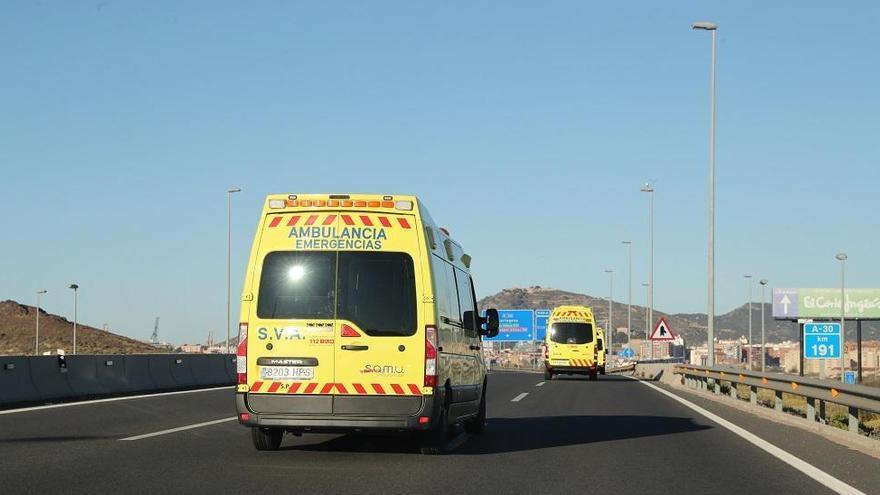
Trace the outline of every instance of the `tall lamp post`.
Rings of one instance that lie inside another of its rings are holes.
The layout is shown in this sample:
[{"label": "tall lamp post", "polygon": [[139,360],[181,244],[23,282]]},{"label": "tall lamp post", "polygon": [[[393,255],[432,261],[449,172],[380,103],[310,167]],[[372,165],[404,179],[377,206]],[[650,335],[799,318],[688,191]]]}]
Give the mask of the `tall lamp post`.
[{"label": "tall lamp post", "polygon": [[[650,342],[649,337],[650,328],[649,311],[650,311],[648,306],[646,303],[645,312],[645,342],[649,344],[650,352],[649,350],[649,355],[653,356],[653,344]],[[650,288],[649,283],[643,282],[641,285],[646,288],[646,301],[648,300]]]},{"label": "tall lamp post", "polygon": [[[647,182],[639,191],[648,193],[649,201],[649,269],[648,294],[648,329],[653,322],[653,314],[654,270],[653,266],[654,256],[654,230],[653,226],[654,208],[654,188]],[[653,358],[653,345],[651,345],[649,358]],[[646,341],[648,337],[648,330],[646,330]]]},{"label": "tall lamp post", "polygon": [[632,292],[632,242],[628,240],[625,240],[621,243],[627,246],[628,260],[628,302],[627,325],[627,346],[630,346],[631,336],[631,324]]},{"label": "tall lamp post", "polygon": [[846,309],[845,286],[845,265],[848,258],[847,254],[843,252],[836,254],[836,259],[841,262],[841,314],[840,318],[841,326],[841,338],[840,347],[841,357],[840,361],[841,367],[841,381],[845,382],[846,359],[845,332],[845,313]]},{"label": "tall lamp post", "polygon": [[79,285],[75,283],[69,284],[69,288],[73,290],[74,294],[74,310],[73,333],[73,346],[72,353],[76,356],[77,350],[77,332],[78,310],[78,293]]},{"label": "tall lamp post", "polygon": [[752,316],[752,275],[744,275],[744,277],[748,282],[748,327],[747,358],[747,366],[749,370],[752,370]]},{"label": "tall lamp post", "polygon": [[761,373],[765,372],[766,359],[765,324],[765,289],[768,282],[767,278],[760,280],[761,290]]},{"label": "tall lamp post", "polygon": [[609,286],[608,309],[608,319],[607,323],[608,329],[608,333],[606,345],[609,353],[613,353],[613,332],[614,334],[613,323],[612,303],[613,297],[613,269],[606,269],[605,272],[609,274]]},{"label": "tall lamp post", "polygon": [[225,350],[226,354],[230,354],[230,349],[231,305],[231,200],[232,194],[240,192],[241,188],[233,187],[227,190],[227,294],[226,317],[226,339]]},{"label": "tall lamp post", "polygon": [[714,261],[715,249],[715,132],[716,110],[716,50],[717,24],[709,22],[698,22],[691,25],[692,29],[710,31],[712,36],[711,75],[711,92],[709,146],[709,169],[708,173],[709,189],[708,212],[708,305],[707,343],[712,348],[708,355],[708,367],[714,366],[715,357],[714,346],[715,278],[715,265]]},{"label": "tall lamp post", "polygon": [[47,290],[44,289],[36,291],[37,300],[36,311],[36,317],[35,340],[35,346],[34,355],[39,355],[39,339],[40,317],[40,303],[41,295],[46,294]]}]

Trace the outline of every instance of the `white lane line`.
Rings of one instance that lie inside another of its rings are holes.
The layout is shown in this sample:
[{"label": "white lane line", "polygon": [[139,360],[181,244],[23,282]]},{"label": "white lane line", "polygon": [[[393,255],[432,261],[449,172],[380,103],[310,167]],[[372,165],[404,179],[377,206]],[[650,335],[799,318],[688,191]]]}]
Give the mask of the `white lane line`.
[{"label": "white lane line", "polygon": [[511,402],[518,402],[520,401],[528,395],[527,391],[518,395],[511,400]]},{"label": "white lane line", "polygon": [[63,403],[4,410],[0,410],[0,415],[11,414],[59,408],[86,405],[137,399],[157,397],[204,392],[227,389],[235,389],[232,385],[212,388],[148,394],[109,398],[84,401]]},{"label": "white lane line", "polygon": [[218,424],[235,420],[238,418],[234,416],[232,417],[195,424],[169,429],[156,432],[139,435],[120,439],[122,441],[132,441],[169,434],[192,429]]},{"label": "white lane line", "polygon": [[705,409],[651,383],[631,378],[673,399],[739,436],[773,456],[789,465],[835,492],[840,494],[865,495],[865,493],[849,485],[814,466],[764,440],[750,432],[712,413]]},{"label": "white lane line", "polygon": [[542,381],[543,382],[540,382],[535,385],[536,387],[540,387],[544,385],[546,383]]}]

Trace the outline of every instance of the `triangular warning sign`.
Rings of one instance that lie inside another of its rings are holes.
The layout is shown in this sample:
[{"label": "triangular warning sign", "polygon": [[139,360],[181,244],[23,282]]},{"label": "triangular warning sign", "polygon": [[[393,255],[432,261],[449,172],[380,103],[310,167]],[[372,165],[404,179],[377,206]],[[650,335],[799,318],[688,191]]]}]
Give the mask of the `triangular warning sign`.
[{"label": "triangular warning sign", "polygon": [[657,341],[673,341],[676,337],[672,331],[670,326],[663,316],[661,317],[650,336],[650,340]]}]

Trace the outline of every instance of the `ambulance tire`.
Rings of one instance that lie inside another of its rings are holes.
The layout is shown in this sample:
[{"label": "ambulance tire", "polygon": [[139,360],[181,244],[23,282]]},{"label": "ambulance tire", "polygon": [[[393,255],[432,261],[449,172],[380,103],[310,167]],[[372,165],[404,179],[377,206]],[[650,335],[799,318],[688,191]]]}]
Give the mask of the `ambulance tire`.
[{"label": "ambulance tire", "polygon": [[446,445],[448,441],[450,433],[448,406],[449,393],[446,393],[446,403],[441,409],[439,419],[431,429],[421,433],[419,441],[420,445],[420,452],[424,455],[441,455],[446,453]]},{"label": "ambulance tire", "polygon": [[464,427],[465,431],[470,434],[482,434],[485,430],[487,413],[486,415],[486,384],[484,383],[477,417],[464,423]]},{"label": "ambulance tire", "polygon": [[258,451],[274,451],[279,449],[282,441],[284,430],[280,428],[268,428],[252,427],[252,438],[254,446]]},{"label": "ambulance tire", "polygon": [[550,381],[548,380],[552,380],[553,376],[553,375],[549,370],[545,369],[544,372],[544,379]]}]

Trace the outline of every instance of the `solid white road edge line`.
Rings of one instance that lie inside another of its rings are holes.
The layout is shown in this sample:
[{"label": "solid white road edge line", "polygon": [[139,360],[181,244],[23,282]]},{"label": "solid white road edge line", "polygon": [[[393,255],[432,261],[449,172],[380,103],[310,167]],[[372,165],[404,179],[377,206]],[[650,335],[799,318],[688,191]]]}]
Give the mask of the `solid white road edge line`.
[{"label": "solid white road edge line", "polygon": [[208,426],[235,420],[238,418],[234,416],[232,417],[195,424],[169,429],[156,432],[139,435],[120,439],[122,441],[132,441],[169,434],[192,429]]},{"label": "solid white road edge line", "polygon": [[46,405],[4,410],[0,410],[0,415],[28,412],[42,410],[85,405],[119,401],[157,397],[203,392],[227,389],[234,389],[234,386],[223,386],[204,389],[189,390],[148,394],[135,395],[129,396],[73,402]]},{"label": "solid white road edge line", "polygon": [[540,387],[544,385],[546,383],[542,381],[543,382],[540,382],[535,385],[536,387]]},{"label": "solid white road edge line", "polygon": [[827,473],[744,429],[675,394],[665,390],[651,383],[628,377],[641,383],[667,396],[700,414],[737,435],[780,460],[788,464],[833,491],[840,494],[865,495],[865,493],[849,485]]},{"label": "solid white road edge line", "polygon": [[518,402],[520,401],[528,395],[527,391],[518,395],[511,400],[511,402]]}]

